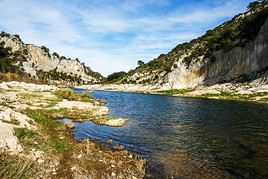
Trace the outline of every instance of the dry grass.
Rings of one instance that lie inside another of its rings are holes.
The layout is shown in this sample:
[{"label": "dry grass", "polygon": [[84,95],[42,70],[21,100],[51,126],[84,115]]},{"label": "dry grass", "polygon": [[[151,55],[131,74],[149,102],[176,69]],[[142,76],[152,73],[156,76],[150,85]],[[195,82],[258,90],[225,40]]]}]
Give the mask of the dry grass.
[{"label": "dry grass", "polygon": [[15,155],[11,155],[6,152],[0,152],[0,178],[3,179],[19,179],[23,178],[27,179],[36,178],[41,178],[36,172],[34,166],[34,164],[32,160],[24,157],[19,157]]},{"label": "dry grass", "polygon": [[39,80],[36,80],[30,77],[29,76],[29,75],[24,73],[20,74],[12,73],[0,73],[0,81],[14,81],[25,82],[29,83],[44,84],[44,82]]},{"label": "dry grass", "polygon": [[[74,178],[131,178],[134,176],[137,178],[143,178],[145,174],[145,165],[146,161],[138,157],[131,154],[127,151],[122,149],[121,150],[109,148],[109,147],[101,143],[95,142],[88,140],[84,141],[76,145],[77,149],[72,151],[71,156],[72,163],[70,167],[72,168],[72,174]],[[82,159],[77,159],[78,154],[82,154]],[[112,172],[117,176],[111,176]]]}]

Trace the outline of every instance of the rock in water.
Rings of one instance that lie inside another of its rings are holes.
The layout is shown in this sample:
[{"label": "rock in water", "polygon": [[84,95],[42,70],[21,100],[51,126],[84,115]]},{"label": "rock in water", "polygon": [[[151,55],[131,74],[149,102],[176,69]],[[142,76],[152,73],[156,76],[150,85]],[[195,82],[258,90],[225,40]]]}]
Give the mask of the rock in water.
[{"label": "rock in water", "polygon": [[106,122],[105,121],[105,125],[111,126],[114,127],[119,127],[124,126],[127,122],[129,120],[122,118],[119,118],[115,119],[111,119]]}]

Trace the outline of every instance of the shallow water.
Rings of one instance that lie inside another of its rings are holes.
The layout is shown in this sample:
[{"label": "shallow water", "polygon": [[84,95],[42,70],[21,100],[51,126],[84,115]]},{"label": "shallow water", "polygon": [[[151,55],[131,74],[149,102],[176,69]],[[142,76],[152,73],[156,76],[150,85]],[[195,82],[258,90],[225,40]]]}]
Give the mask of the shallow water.
[{"label": "shallow water", "polygon": [[[112,139],[114,144],[119,144],[132,151],[147,158],[149,162],[147,177],[156,178],[236,178],[268,178],[268,105],[252,103],[230,101],[175,97],[169,96],[119,92],[97,91],[92,93],[95,98],[101,98],[105,99],[110,110],[110,115],[127,118],[130,120],[125,127],[117,128],[97,125],[90,122],[77,123],[75,130],[75,137],[79,140],[87,138],[91,138],[102,141],[106,141]],[[76,89],[77,93],[84,91]]]}]

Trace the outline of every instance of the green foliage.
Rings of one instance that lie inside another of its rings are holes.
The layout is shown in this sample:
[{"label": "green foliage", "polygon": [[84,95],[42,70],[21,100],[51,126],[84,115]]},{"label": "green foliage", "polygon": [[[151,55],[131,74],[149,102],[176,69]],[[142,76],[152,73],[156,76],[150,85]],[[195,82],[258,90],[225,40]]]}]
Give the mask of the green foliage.
[{"label": "green foliage", "polygon": [[137,64],[139,65],[137,66],[141,66],[145,64],[142,60],[138,60]]},{"label": "green foliage", "polygon": [[83,82],[80,75],[79,77],[76,73],[75,75],[69,74],[62,72],[58,72],[57,69],[53,69],[55,70],[47,71],[48,72],[41,70],[40,69],[37,73],[37,76],[43,81],[53,80],[57,80],[61,81],[61,80],[69,82],[77,83],[79,84]]},{"label": "green foliage", "polygon": [[[61,127],[64,127],[53,118],[48,115],[52,113],[52,109],[51,111],[41,110],[35,110],[27,109],[23,112],[35,120],[37,123],[41,125],[40,127],[42,134],[44,134],[48,137],[44,143],[43,138],[43,136],[40,136],[40,134],[34,131],[24,128],[19,128],[15,129],[15,134],[25,147],[31,148],[33,147],[38,148],[44,151],[52,151],[58,153],[62,153],[71,148],[70,142],[71,141],[67,140],[60,139],[56,132],[60,132],[57,130],[61,130]],[[35,145],[34,142],[38,142],[38,145]]]},{"label": "green foliage", "polygon": [[159,93],[170,94],[168,95],[180,94],[184,94],[194,91],[194,89],[171,89],[171,90],[158,91]]},{"label": "green foliage", "polygon": [[104,80],[104,78],[100,73],[92,71],[91,68],[90,68],[83,63],[81,63],[84,69],[85,74],[86,74],[95,78],[99,80],[100,81]]},{"label": "green foliage", "polygon": [[39,47],[44,51],[44,52],[49,53],[50,50],[48,50],[50,49],[44,46]]},{"label": "green foliage", "polygon": [[22,57],[18,55],[12,55],[9,48],[4,48],[2,43],[0,46],[0,72],[5,73],[20,73],[21,71],[19,67],[20,66],[15,65],[16,62],[21,61],[22,61]]},{"label": "green foliage", "polygon": [[247,5],[248,10],[256,9],[258,7],[262,4],[262,2],[258,0],[259,1],[256,1],[250,2],[248,6]]},{"label": "green foliage", "polygon": [[45,115],[44,114],[42,111],[43,110],[36,110],[26,109],[24,112],[25,114],[33,119],[34,119],[34,121],[43,126],[47,126],[47,127],[54,123],[54,120],[52,118],[48,117]]},{"label": "green foliage", "polygon": [[123,71],[119,72],[116,72],[112,74],[108,75],[107,80],[109,82],[111,82],[118,81],[124,77],[127,73]]},{"label": "green foliage", "polygon": [[35,132],[26,128],[14,128],[14,132],[15,136],[19,139],[32,138],[36,138],[38,135],[39,134]]},{"label": "green foliage", "polygon": [[58,59],[60,57],[58,53],[54,52],[53,53],[52,55],[57,57]]},{"label": "green foliage", "polygon": [[72,101],[76,101],[74,100],[78,101],[89,102],[93,102],[93,98],[90,93],[87,93],[87,92],[79,94],[74,92],[73,90],[69,89],[61,89],[54,92],[54,93],[58,98],[62,99],[66,99]]},{"label": "green foliage", "polygon": [[17,34],[13,35],[21,41],[21,39],[19,35]]},{"label": "green foliage", "polygon": [[70,89],[61,89],[54,92],[54,94],[60,98],[61,98],[73,101],[74,100],[78,99],[77,98],[74,91]]}]

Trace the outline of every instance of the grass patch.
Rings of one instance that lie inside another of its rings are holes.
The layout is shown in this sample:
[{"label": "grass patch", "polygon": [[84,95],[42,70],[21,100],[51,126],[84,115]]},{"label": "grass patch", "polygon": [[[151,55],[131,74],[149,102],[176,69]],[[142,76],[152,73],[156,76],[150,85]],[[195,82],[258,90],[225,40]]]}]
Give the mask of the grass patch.
[{"label": "grass patch", "polygon": [[40,134],[34,131],[30,130],[26,128],[15,128],[14,130],[14,134],[19,140],[21,144],[25,147],[30,149],[31,148],[35,148],[40,149],[44,151],[47,151],[48,149],[44,140]]},{"label": "grass patch", "polygon": [[59,153],[63,153],[71,148],[71,146],[68,141],[63,140],[56,138],[57,139],[53,139],[50,141],[50,145],[53,150]]},{"label": "grass patch", "polygon": [[263,101],[267,100],[267,98],[265,98],[268,94],[268,93],[261,93],[245,94],[236,94],[228,92],[223,92],[223,91],[219,94],[210,94],[212,93],[203,94],[202,97],[209,98],[213,98],[213,97],[217,98],[226,99],[234,100],[251,101],[255,101],[256,99],[256,98],[260,97],[264,97],[264,98],[260,100]]},{"label": "grass patch", "polygon": [[[26,109],[24,112],[30,117],[35,120],[39,125],[40,123],[40,132],[42,136],[38,133],[24,128],[21,128],[15,129],[15,134],[25,147],[30,148],[34,147],[41,150],[54,153],[54,152],[62,154],[63,153],[70,148],[70,140],[66,138],[63,140],[60,139],[60,136],[65,135],[65,133],[67,133],[63,124],[58,122],[48,114],[52,113],[51,112],[51,110],[36,110]],[[38,145],[33,144],[37,141]]]},{"label": "grass patch", "polygon": [[55,121],[51,118],[46,115],[45,116],[43,110],[34,110],[27,108],[29,109],[27,109],[23,112],[28,116],[35,120],[36,123],[37,121],[37,123],[47,127],[51,125],[53,123],[55,123]]},{"label": "grass patch", "polygon": [[227,97],[225,98],[229,97],[230,98],[235,96],[235,94],[228,92],[224,92],[222,90],[220,94],[208,93],[201,95],[203,97]]},{"label": "grass patch", "polygon": [[170,89],[172,90],[167,90],[157,91],[160,93],[172,95],[177,94],[184,94],[194,91],[194,89]]},{"label": "grass patch", "polygon": [[70,89],[61,89],[54,92],[54,93],[58,98],[62,99],[66,99],[72,101],[78,101],[89,102],[93,102],[94,100],[90,93],[87,92],[79,94]]},{"label": "grass patch", "polygon": [[30,93],[21,93],[19,94],[21,97],[29,99],[34,98],[39,98],[43,96],[36,92],[32,92]]},{"label": "grass patch", "polygon": [[51,100],[47,101],[48,103],[48,105],[44,107],[49,108],[51,108],[55,106],[60,100],[56,99],[55,100]]},{"label": "grass patch", "polygon": [[78,110],[72,109],[63,108],[59,109],[49,109],[39,110],[39,114],[40,113],[47,118],[54,119],[68,118],[71,119],[84,119],[91,118],[93,115],[92,111],[86,110]]}]

